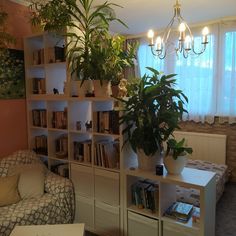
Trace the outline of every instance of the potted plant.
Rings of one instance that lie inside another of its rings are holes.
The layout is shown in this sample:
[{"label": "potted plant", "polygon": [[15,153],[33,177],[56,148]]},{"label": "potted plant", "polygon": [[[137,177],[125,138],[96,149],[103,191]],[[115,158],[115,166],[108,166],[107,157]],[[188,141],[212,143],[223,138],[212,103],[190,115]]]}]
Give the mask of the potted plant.
[{"label": "potted plant", "polygon": [[[97,82],[97,86],[95,86],[95,97],[96,95],[96,87],[103,87],[107,85],[118,85],[120,80],[124,77],[123,71],[126,67],[130,67],[134,65],[134,59],[136,54],[137,44],[133,45],[129,44],[124,49],[125,43],[125,37],[118,35],[111,35],[107,33],[99,37],[99,41],[94,44],[91,49],[91,63],[93,70],[93,79]],[[107,90],[100,90],[99,96],[104,96]]]},{"label": "potted plant", "polygon": [[[174,88],[175,82],[173,78],[176,74],[165,75],[152,68],[148,67],[148,68],[152,74],[150,75],[145,74],[139,81],[129,85],[128,91],[130,95],[128,99],[121,98],[117,98],[122,104],[123,115],[120,118],[120,123],[126,125],[122,132],[127,137],[125,142],[129,142],[132,148],[137,154],[139,161],[139,168],[154,169],[157,162],[158,157],[160,158],[163,152],[163,144],[172,134],[175,129],[179,128],[178,123],[181,119],[184,112],[188,112],[184,108],[184,103],[188,101],[186,96],[181,92],[183,91]],[[144,159],[144,163],[149,160],[150,164],[142,166],[143,160]]]},{"label": "potted plant", "polygon": [[186,163],[186,160],[187,154],[191,154],[193,151],[191,147],[187,147],[184,138],[180,141],[179,142],[173,138],[172,138],[167,141],[167,148],[164,160],[164,164],[169,174],[180,174],[182,171]]},{"label": "potted plant", "polygon": [[[86,80],[96,80],[99,76],[99,81],[107,79],[101,76],[101,70],[106,76],[107,70],[108,62],[111,57],[111,54],[115,54],[113,44],[111,47],[109,43],[113,40],[109,34],[109,26],[111,22],[116,21],[120,23],[126,27],[126,26],[120,19],[116,18],[113,7],[120,7],[118,5],[107,1],[100,5],[94,6],[94,0],[52,0],[44,2],[37,0],[32,0],[31,8],[33,12],[31,20],[32,24],[44,24],[44,30],[52,31],[61,31],[62,29],[66,29],[65,35],[67,38],[66,46],[69,65],[72,75],[81,81],[81,87]],[[105,64],[101,63],[105,61]]]}]

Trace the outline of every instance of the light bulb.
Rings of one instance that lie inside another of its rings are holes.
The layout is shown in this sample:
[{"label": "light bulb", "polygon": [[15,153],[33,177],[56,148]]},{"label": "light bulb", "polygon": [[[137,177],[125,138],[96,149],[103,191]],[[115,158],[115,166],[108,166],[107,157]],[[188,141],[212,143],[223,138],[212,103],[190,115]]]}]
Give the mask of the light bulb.
[{"label": "light bulb", "polygon": [[149,38],[153,38],[154,36],[154,32],[151,28],[148,32],[147,37]]},{"label": "light bulb", "polygon": [[209,30],[208,27],[204,27],[202,31],[202,35],[206,36],[207,35],[209,34]]},{"label": "light bulb", "polygon": [[186,50],[190,50],[191,46],[190,48],[191,44],[191,40],[192,41],[190,36],[188,34],[185,38],[185,48]]},{"label": "light bulb", "polygon": [[160,36],[158,36],[156,40],[156,46],[157,50],[161,50],[162,46],[162,40]]},{"label": "light bulb", "polygon": [[149,39],[149,44],[151,45],[155,44],[153,42],[154,35],[154,31],[150,29],[148,32],[147,36]]},{"label": "light bulb", "polygon": [[180,32],[184,32],[186,29],[185,23],[182,22],[179,26],[179,30]]},{"label": "light bulb", "polygon": [[209,31],[208,27],[204,27],[202,31],[203,37],[202,38],[202,42],[203,44],[207,44],[208,42],[207,35],[208,37]]}]

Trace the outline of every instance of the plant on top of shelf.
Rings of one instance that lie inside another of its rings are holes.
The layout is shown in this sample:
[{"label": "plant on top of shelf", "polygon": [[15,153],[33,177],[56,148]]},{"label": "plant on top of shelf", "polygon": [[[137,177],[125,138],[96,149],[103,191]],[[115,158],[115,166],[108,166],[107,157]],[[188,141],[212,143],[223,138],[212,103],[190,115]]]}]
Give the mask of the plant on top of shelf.
[{"label": "plant on top of shelf", "polygon": [[187,147],[184,137],[182,140],[178,141],[174,138],[170,138],[172,139],[168,139],[167,143],[167,149],[165,154],[164,163],[167,170],[170,174],[180,174],[185,166],[187,154],[192,154],[193,150],[191,147]]},{"label": "plant on top of shelf", "polygon": [[116,17],[113,7],[121,7],[118,5],[107,1],[100,5],[94,6],[94,0],[51,0],[43,3],[38,0],[32,0],[31,8],[33,11],[31,21],[33,25],[43,24],[45,30],[52,31],[52,30],[57,31],[62,29],[66,29],[65,35],[69,41],[66,42],[67,50],[67,56],[72,74],[75,73],[77,78],[83,82],[89,79],[96,80],[94,79],[105,80],[113,80],[114,75],[110,76],[112,69],[116,73],[120,72],[120,68],[124,68],[124,65],[133,65],[131,60],[134,56],[134,50],[130,48],[128,50],[128,54],[124,54],[121,49],[121,45],[124,41],[123,37],[119,36],[109,36],[109,24],[114,21],[118,22],[126,27],[125,23]]},{"label": "plant on top of shelf", "polygon": [[167,150],[165,155],[167,156],[167,155],[171,154],[171,155],[175,161],[179,156],[183,156],[187,154],[191,154],[193,151],[191,147],[189,147],[185,146],[185,140],[184,138],[180,141],[179,142],[173,138],[172,138],[167,141]]},{"label": "plant on top of shelf", "polygon": [[101,36],[92,48],[91,52],[92,56],[92,63],[94,70],[94,78],[98,79],[102,83],[103,80],[111,81],[112,85],[118,85],[120,80],[123,76],[123,71],[126,67],[130,67],[134,65],[134,60],[136,56],[137,44],[132,45],[127,43],[127,47],[125,50],[125,42],[126,40],[124,36],[118,35],[111,35],[107,32],[105,35]]},{"label": "plant on top of shelf", "polygon": [[174,87],[176,80],[172,78],[176,75],[174,74],[165,75],[152,68],[147,67],[152,74],[150,75],[145,74],[137,83],[137,77],[134,83],[129,85],[128,91],[131,96],[127,98],[116,98],[122,102],[123,114],[120,119],[120,124],[125,124],[125,128],[123,130],[123,134],[127,134],[126,142],[129,141],[133,150],[138,154],[138,158],[143,155],[153,159],[153,161],[147,169],[154,168],[156,161],[156,155],[159,156],[163,153],[163,142],[167,141],[169,137],[173,134],[174,130],[179,128],[178,123],[182,118],[183,113],[188,111],[184,110],[184,105],[188,100],[181,90],[175,89]]}]

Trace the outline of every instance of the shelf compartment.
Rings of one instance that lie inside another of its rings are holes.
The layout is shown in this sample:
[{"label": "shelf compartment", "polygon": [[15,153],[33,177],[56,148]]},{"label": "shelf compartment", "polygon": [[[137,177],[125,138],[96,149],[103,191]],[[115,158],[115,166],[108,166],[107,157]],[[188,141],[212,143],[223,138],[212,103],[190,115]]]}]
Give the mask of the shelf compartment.
[{"label": "shelf compartment", "polygon": [[94,184],[93,169],[90,167],[74,164],[72,164],[70,165],[71,169],[71,178],[74,185],[75,191],[78,194],[87,197],[93,197],[94,195]]},{"label": "shelf compartment", "polygon": [[120,236],[120,211],[119,207],[114,207],[107,204],[102,203],[98,202],[95,201],[95,228],[96,232],[100,235],[113,236]]},{"label": "shelf compartment", "polygon": [[174,221],[170,222],[172,221],[169,219],[168,220],[162,221],[162,228],[163,236],[174,236],[172,235],[179,236],[196,236],[200,235],[200,231],[198,228],[194,227],[189,227],[189,225],[185,225],[182,223]]},{"label": "shelf compartment", "polygon": [[71,133],[69,135],[70,144],[69,142],[70,158],[70,160],[78,163],[91,165],[92,163],[92,136],[86,133],[83,134]]},{"label": "shelf compartment", "polygon": [[85,223],[85,226],[87,230],[95,228],[94,227],[94,220],[93,222],[94,216],[94,200],[91,198],[84,197],[77,195],[76,196],[75,201],[76,209],[75,214],[75,218],[74,223]]},{"label": "shelf compartment", "polygon": [[157,219],[150,218],[139,214],[128,211],[128,235],[131,236],[141,236],[145,235],[152,236],[158,236],[159,234],[159,229],[158,225],[159,223]]},{"label": "shelf compartment", "polygon": [[111,171],[95,169],[95,199],[98,201],[106,203],[113,206],[119,206],[120,202],[120,190],[119,192],[120,184],[120,178],[119,173],[111,172]]},{"label": "shelf compartment", "polygon": [[86,123],[89,124],[92,119],[91,114],[91,102],[87,101],[70,101],[69,104],[68,112],[69,122],[69,129],[73,131],[87,132],[91,132],[92,130],[92,126],[89,130],[89,127],[86,127]]}]

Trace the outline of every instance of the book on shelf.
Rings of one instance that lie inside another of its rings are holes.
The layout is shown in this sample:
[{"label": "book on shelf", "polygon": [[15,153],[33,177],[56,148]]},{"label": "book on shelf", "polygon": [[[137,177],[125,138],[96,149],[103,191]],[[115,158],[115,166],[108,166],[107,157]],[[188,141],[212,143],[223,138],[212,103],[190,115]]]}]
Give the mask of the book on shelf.
[{"label": "book on shelf", "polygon": [[81,162],[87,163],[91,163],[92,151],[91,153],[92,147],[92,141],[90,140],[86,140],[84,141],[75,141],[73,142],[74,152],[74,160]]},{"label": "book on shelf", "polygon": [[33,64],[35,65],[44,64],[44,49],[40,49],[33,51]]},{"label": "book on shelf", "polygon": [[32,89],[33,94],[46,94],[46,89],[45,78],[32,78]]},{"label": "book on shelf", "polygon": [[47,49],[48,57],[48,63],[52,63],[61,62],[65,61],[65,49],[64,47],[60,47],[56,46],[54,47],[50,47]]},{"label": "book on shelf", "polygon": [[64,111],[53,111],[52,114],[52,128],[63,129],[67,129],[67,108],[65,108]]},{"label": "book on shelf", "polygon": [[193,205],[188,203],[180,202],[176,201],[178,202],[174,202],[166,211],[164,215],[171,218],[178,220],[182,222],[188,222],[192,214],[193,209]]},{"label": "book on shelf", "polygon": [[66,134],[61,135],[60,137],[55,140],[55,148],[56,152],[55,154],[57,158],[62,158],[62,159],[67,157],[68,155],[68,138]]},{"label": "book on shelf", "polygon": [[193,208],[192,217],[192,222],[196,224],[199,224],[200,222],[200,208],[199,207],[195,207]]},{"label": "book on shelf", "polygon": [[34,151],[38,154],[45,155],[49,154],[48,153],[47,144],[47,136],[45,135],[38,135],[40,136],[35,136],[34,140],[35,139]]},{"label": "book on shelf", "polygon": [[104,133],[115,134],[119,134],[119,111],[109,110],[111,111],[97,111],[93,112],[93,131],[95,132]]},{"label": "book on shelf", "polygon": [[117,140],[112,141],[110,140],[99,140],[101,141],[97,141],[94,146],[94,164],[105,168],[111,168],[115,169],[119,168],[119,141]]},{"label": "book on shelf", "polygon": [[47,113],[46,109],[33,109],[32,112],[32,120],[33,126],[41,127],[45,127],[43,128],[47,127]]},{"label": "book on shelf", "polygon": [[131,198],[132,204],[136,206],[140,209],[148,209],[152,212],[150,213],[155,213],[158,209],[159,203],[158,205],[159,197],[159,189],[158,185],[154,182],[149,180],[139,180],[131,185]]}]

